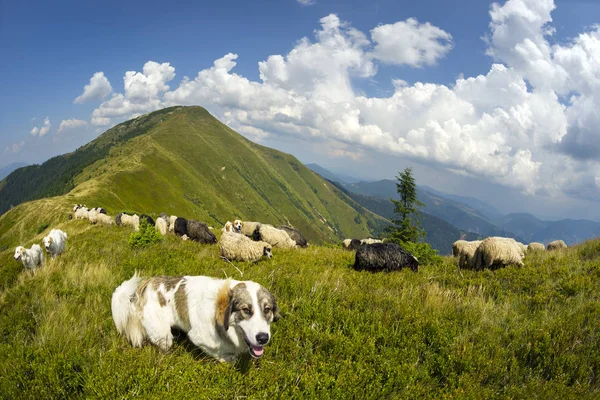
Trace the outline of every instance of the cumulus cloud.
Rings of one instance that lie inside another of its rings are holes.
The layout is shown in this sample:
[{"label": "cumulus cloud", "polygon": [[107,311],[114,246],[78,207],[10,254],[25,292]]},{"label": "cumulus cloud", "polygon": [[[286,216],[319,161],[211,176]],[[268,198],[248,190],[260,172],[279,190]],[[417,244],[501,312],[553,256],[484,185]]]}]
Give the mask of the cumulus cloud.
[{"label": "cumulus cloud", "polygon": [[92,100],[97,101],[105,99],[112,91],[112,87],[110,83],[106,77],[105,77],[103,72],[96,72],[90,79],[89,84],[85,85],[82,95],[78,96],[74,101],[74,103],[79,104]]},{"label": "cumulus cloud", "polygon": [[21,142],[10,145],[5,147],[4,151],[5,155],[7,153],[17,153],[24,147],[25,143],[26,142],[22,141]]},{"label": "cumulus cloud", "polygon": [[58,134],[64,130],[80,128],[87,127],[88,125],[89,124],[85,121],[76,119],[69,119],[65,120],[62,120],[57,130]]},{"label": "cumulus cloud", "polygon": [[51,125],[50,121],[48,117],[46,117],[42,126],[38,127],[34,127],[30,132],[31,135],[36,136],[42,137],[46,135],[51,127]]},{"label": "cumulus cloud", "polygon": [[308,5],[312,5],[316,3],[316,0],[297,0],[298,2],[299,3],[306,6]]},{"label": "cumulus cloud", "polygon": [[377,59],[387,64],[406,65],[417,67],[434,64],[452,49],[452,36],[443,30],[428,23],[420,24],[414,17],[392,24],[381,25],[371,30],[371,36],[375,46],[372,56]]},{"label": "cumulus cloud", "polygon": [[502,5],[493,4],[490,11],[490,33],[486,36],[487,52],[495,61],[489,70],[477,76],[460,78],[448,85],[420,82],[409,84],[401,79],[392,81],[393,93],[387,97],[371,97],[358,92],[353,84],[358,80],[376,78],[379,63],[422,68],[438,62],[452,49],[452,36],[440,28],[412,19],[372,28],[370,37],[332,14],[322,18],[313,39],[301,38],[289,53],[271,55],[258,64],[260,80],[251,80],[235,72],[238,56],[229,52],[192,78],[185,77],[172,91],[167,85],[176,75],[171,64],[148,62],[141,72],[126,72],[123,93],[116,94],[93,112],[92,125],[108,125],[131,116],[174,104],[203,105],[234,129],[259,140],[271,135],[283,135],[338,144],[330,155],[356,158],[366,150],[396,155],[433,164],[458,174],[477,177],[529,193],[564,194],[600,199],[600,131],[596,130],[600,117],[600,28],[594,27],[567,43],[551,45],[549,39],[554,33],[551,14],[555,7],[553,0],[509,0]]}]

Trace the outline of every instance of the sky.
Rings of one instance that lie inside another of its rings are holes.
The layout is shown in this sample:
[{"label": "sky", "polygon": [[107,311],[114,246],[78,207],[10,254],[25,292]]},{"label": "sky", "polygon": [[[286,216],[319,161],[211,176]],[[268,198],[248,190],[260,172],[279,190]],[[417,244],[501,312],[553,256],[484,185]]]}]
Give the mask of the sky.
[{"label": "sky", "polygon": [[240,2],[154,1],[46,2],[0,0],[0,167],[16,162],[40,163],[53,156],[73,151],[121,121],[171,105],[201,105],[230,127],[254,141],[295,155],[304,163],[316,163],[335,172],[371,180],[393,177],[407,166],[413,167],[417,183],[450,193],[481,198],[504,212],[528,212],[545,219],[582,218],[600,219],[600,2],[590,0],[514,0],[491,2],[479,0],[363,1],[291,0]]}]

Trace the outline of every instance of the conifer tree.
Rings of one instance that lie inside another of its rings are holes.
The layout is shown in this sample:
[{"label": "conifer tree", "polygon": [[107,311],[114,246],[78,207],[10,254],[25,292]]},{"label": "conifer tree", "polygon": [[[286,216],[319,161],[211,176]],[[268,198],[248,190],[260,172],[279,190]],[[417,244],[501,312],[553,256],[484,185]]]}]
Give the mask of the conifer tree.
[{"label": "conifer tree", "polygon": [[397,191],[400,197],[400,200],[389,199],[394,203],[394,211],[398,218],[392,219],[393,225],[387,228],[389,238],[398,240],[402,242],[411,242],[415,243],[420,238],[426,235],[421,226],[421,216],[418,208],[425,205],[417,199],[417,189],[414,177],[412,175],[412,168],[408,167],[396,177],[398,181],[397,184]]}]

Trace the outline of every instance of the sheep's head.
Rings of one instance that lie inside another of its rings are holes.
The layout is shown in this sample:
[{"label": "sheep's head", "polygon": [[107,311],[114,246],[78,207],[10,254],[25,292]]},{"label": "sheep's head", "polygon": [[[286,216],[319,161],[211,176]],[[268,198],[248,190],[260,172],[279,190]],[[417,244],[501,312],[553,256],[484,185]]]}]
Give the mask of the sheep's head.
[{"label": "sheep's head", "polygon": [[263,256],[265,256],[269,258],[269,259],[273,257],[270,246],[264,246],[263,251]]}]

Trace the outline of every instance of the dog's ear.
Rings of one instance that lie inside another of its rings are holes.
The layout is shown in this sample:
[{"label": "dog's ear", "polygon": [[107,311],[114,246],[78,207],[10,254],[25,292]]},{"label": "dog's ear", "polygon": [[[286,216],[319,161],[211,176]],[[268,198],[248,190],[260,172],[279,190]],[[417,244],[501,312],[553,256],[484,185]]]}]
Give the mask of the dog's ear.
[{"label": "dog's ear", "polygon": [[229,319],[231,314],[232,304],[232,292],[229,280],[226,280],[224,284],[219,291],[217,297],[216,305],[215,320],[217,328],[223,329],[224,332],[227,332],[229,325]]},{"label": "dog's ear", "polygon": [[273,314],[273,322],[277,322],[281,317],[281,316],[278,305],[277,304],[274,297],[273,298],[273,306],[272,310]]}]

